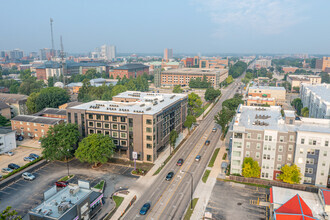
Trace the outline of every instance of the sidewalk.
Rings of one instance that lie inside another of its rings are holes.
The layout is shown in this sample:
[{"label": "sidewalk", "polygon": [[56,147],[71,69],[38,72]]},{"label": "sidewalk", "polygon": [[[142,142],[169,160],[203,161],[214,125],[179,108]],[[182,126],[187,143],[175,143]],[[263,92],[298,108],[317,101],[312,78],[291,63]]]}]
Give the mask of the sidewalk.
[{"label": "sidewalk", "polygon": [[[124,196],[124,199],[121,205],[120,205],[111,219],[118,220],[126,208],[135,195],[137,196],[137,201],[144,193],[153,183],[158,176],[158,175],[153,176],[153,175],[157,170],[164,162],[168,157],[170,154],[170,148],[166,146],[166,149],[162,152],[154,163],[154,165],[148,172],[145,176],[141,176],[136,182],[129,190],[128,188],[129,194]],[[182,140],[185,138],[188,133],[188,131],[186,128],[183,132]],[[180,143],[176,143],[176,147],[178,144]]]},{"label": "sidewalk", "polygon": [[221,172],[221,164],[224,160],[221,159],[226,151],[225,143],[222,141],[217,144],[216,148],[220,148],[220,150],[218,154],[213,167],[212,168],[206,167],[206,169],[211,170],[210,174],[206,182],[207,183],[203,183],[201,178],[196,188],[194,193],[193,198],[199,198],[197,203],[194,209],[194,211],[190,219],[193,220],[198,220],[203,218],[205,209],[207,205],[217,178],[218,176]]}]

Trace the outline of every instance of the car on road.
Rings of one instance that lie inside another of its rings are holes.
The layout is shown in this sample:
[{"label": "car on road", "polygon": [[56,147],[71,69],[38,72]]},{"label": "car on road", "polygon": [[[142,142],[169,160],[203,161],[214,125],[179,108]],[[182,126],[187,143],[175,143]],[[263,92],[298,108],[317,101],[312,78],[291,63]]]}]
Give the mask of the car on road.
[{"label": "car on road", "polygon": [[36,177],[32,174],[28,172],[24,172],[22,175],[22,177],[26,180],[30,180],[31,181],[35,179]]},{"label": "car on road", "polygon": [[210,140],[206,140],[205,143],[205,145],[209,145],[210,144]]},{"label": "car on road", "polygon": [[195,161],[198,161],[196,162],[200,161],[201,157],[201,155],[197,155],[195,159]]},{"label": "car on road", "polygon": [[40,156],[39,155],[32,153],[28,156],[36,159],[38,159]]},{"label": "car on road", "polygon": [[9,151],[5,153],[5,155],[12,156],[15,154],[11,151]]},{"label": "car on road", "polygon": [[0,170],[4,173],[9,173],[13,171],[13,169],[9,168],[2,168],[2,170]]},{"label": "car on road", "polygon": [[11,162],[8,166],[8,168],[15,170],[20,168],[20,166],[16,164],[12,163]]},{"label": "car on road", "polygon": [[182,166],[184,160],[181,158],[177,161],[177,165],[176,163],[177,166]]},{"label": "car on road", "polygon": [[35,158],[31,157],[24,157],[24,159],[23,157],[24,161],[27,161],[31,162],[35,160]]},{"label": "car on road", "polygon": [[140,210],[140,215],[146,215],[146,214],[150,208],[151,207],[150,203],[145,203]]},{"label": "car on road", "polygon": [[212,132],[216,132],[217,130],[217,128],[213,128],[212,131]]},{"label": "car on road", "polygon": [[169,181],[170,180],[171,180],[174,175],[174,172],[169,172],[166,177],[165,180]]},{"label": "car on road", "polygon": [[66,181],[58,181],[56,182],[55,183],[56,187],[62,188],[68,186],[69,183]]}]

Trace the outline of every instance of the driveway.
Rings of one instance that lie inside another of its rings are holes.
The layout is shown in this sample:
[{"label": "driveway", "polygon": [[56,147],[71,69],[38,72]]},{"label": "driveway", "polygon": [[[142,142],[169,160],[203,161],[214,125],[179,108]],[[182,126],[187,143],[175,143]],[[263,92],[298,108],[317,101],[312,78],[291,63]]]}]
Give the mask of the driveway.
[{"label": "driveway", "polygon": [[[35,207],[43,201],[43,192],[53,186],[56,181],[62,177],[67,175],[67,164],[62,162],[51,162],[41,168],[33,173],[37,178],[33,181],[27,181],[22,179],[4,188],[0,189],[0,213],[8,206],[10,206],[17,211],[19,215],[23,216],[27,214],[30,209]],[[73,160],[69,162],[69,171],[70,175],[75,173],[75,177],[69,182],[77,183],[78,179],[87,180],[91,182],[91,186],[93,186],[102,179],[106,181],[106,186],[104,194],[106,203],[105,206],[110,202],[109,198],[114,191],[121,188],[127,188],[136,182],[137,177],[130,174],[133,168],[126,167],[112,164],[105,164],[101,167],[93,170],[89,164],[79,162],[78,160]]]}]

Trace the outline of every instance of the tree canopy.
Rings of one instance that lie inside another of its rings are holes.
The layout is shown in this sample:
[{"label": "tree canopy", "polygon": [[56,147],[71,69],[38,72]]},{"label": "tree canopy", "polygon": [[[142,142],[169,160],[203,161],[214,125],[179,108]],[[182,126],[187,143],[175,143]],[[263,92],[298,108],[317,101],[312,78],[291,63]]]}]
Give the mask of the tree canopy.
[{"label": "tree canopy", "polygon": [[0,116],[0,126],[6,126],[8,124],[9,120],[5,117],[1,115]]},{"label": "tree canopy", "polygon": [[250,177],[259,178],[260,176],[260,167],[257,161],[253,160],[253,158],[249,157],[245,157],[243,162],[242,169],[242,175],[245,177]]},{"label": "tree canopy", "polygon": [[223,107],[221,111],[217,113],[214,117],[215,122],[221,126],[222,130],[223,131],[224,131],[228,123],[232,118],[235,115],[235,111],[233,110],[228,109],[227,107]]},{"label": "tree canopy", "polygon": [[191,79],[189,82],[189,87],[192,88],[209,88],[211,86],[211,82],[208,82],[207,78],[204,74],[203,79],[200,78],[202,77],[199,77],[195,79]]},{"label": "tree canopy", "polygon": [[175,85],[173,89],[173,93],[183,93],[183,88],[182,90],[181,85]]},{"label": "tree canopy", "polygon": [[170,147],[173,148],[175,147],[175,144],[178,137],[178,134],[176,130],[174,128],[170,133],[170,138],[169,136],[170,141],[169,139],[170,145]]},{"label": "tree canopy", "polygon": [[11,210],[11,208],[9,205],[7,208],[0,213],[0,219],[3,220],[9,219],[12,220],[22,220],[22,217],[18,215],[17,211],[15,210]]},{"label": "tree canopy", "polygon": [[188,96],[188,109],[189,107],[188,112],[191,116],[192,115],[196,116],[197,112],[201,109],[202,105],[203,104],[201,99],[197,94],[192,92]]},{"label": "tree canopy", "polygon": [[305,107],[301,109],[301,116],[305,117],[309,117],[309,111],[308,107]]},{"label": "tree canopy", "polygon": [[189,133],[192,126],[194,122],[195,124],[196,122],[196,117],[192,115],[188,115],[186,118],[185,123],[184,121],[184,125],[186,128],[187,126]]},{"label": "tree canopy", "polygon": [[292,184],[299,184],[302,176],[300,172],[300,168],[296,165],[294,164],[290,166],[289,165],[285,165],[281,168],[281,172],[278,178],[284,182]]},{"label": "tree canopy", "polygon": [[247,69],[247,65],[246,63],[241,61],[237,61],[236,63],[229,68],[229,75],[230,75],[234,78],[238,78],[239,76],[243,74],[243,72]]},{"label": "tree canopy", "polygon": [[62,123],[49,128],[48,132],[46,137],[41,138],[41,146],[43,149],[42,153],[45,158],[49,160],[61,160],[69,158],[73,156],[72,152],[73,152],[79,140],[80,134],[78,130],[78,125],[69,123]]},{"label": "tree canopy", "polygon": [[217,90],[212,87],[211,87],[207,88],[207,89],[205,93],[205,100],[209,101],[213,101],[222,94],[221,93],[221,92],[218,88]]},{"label": "tree canopy", "polygon": [[77,158],[82,162],[87,162],[91,164],[94,163],[95,166],[99,163],[105,164],[114,154],[116,146],[115,146],[111,137],[100,134],[90,134],[90,135],[84,138],[79,144],[79,146],[75,153],[76,158]]},{"label": "tree canopy", "polygon": [[291,105],[295,108],[298,115],[301,115],[301,111],[303,107],[303,106],[302,102],[300,98],[296,98],[292,101]]}]

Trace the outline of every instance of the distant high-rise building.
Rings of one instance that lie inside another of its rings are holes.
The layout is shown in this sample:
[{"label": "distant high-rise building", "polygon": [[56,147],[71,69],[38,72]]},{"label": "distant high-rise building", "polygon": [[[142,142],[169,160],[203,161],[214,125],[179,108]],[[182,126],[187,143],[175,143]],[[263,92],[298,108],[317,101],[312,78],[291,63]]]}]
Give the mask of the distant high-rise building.
[{"label": "distant high-rise building", "polygon": [[8,52],[9,59],[21,59],[23,56],[23,51],[18,49],[14,49],[14,50]]},{"label": "distant high-rise building", "polygon": [[164,51],[164,60],[168,60],[173,58],[173,49],[167,48],[165,48]]},{"label": "distant high-rise building", "polygon": [[0,58],[5,58],[6,56],[6,52],[4,51],[0,51]]},{"label": "distant high-rise building", "polygon": [[330,57],[323,57],[322,59],[318,60],[316,60],[316,69],[321,69],[321,70],[326,72],[330,72]]},{"label": "distant high-rise building", "polygon": [[52,49],[44,48],[42,49],[40,49],[39,52],[39,56],[40,60],[49,60],[53,57],[58,57],[60,53],[60,50],[55,50],[53,51]]},{"label": "distant high-rise building", "polygon": [[102,45],[99,52],[100,54],[100,56],[99,57],[106,60],[112,60],[116,58],[116,47],[113,45]]}]

